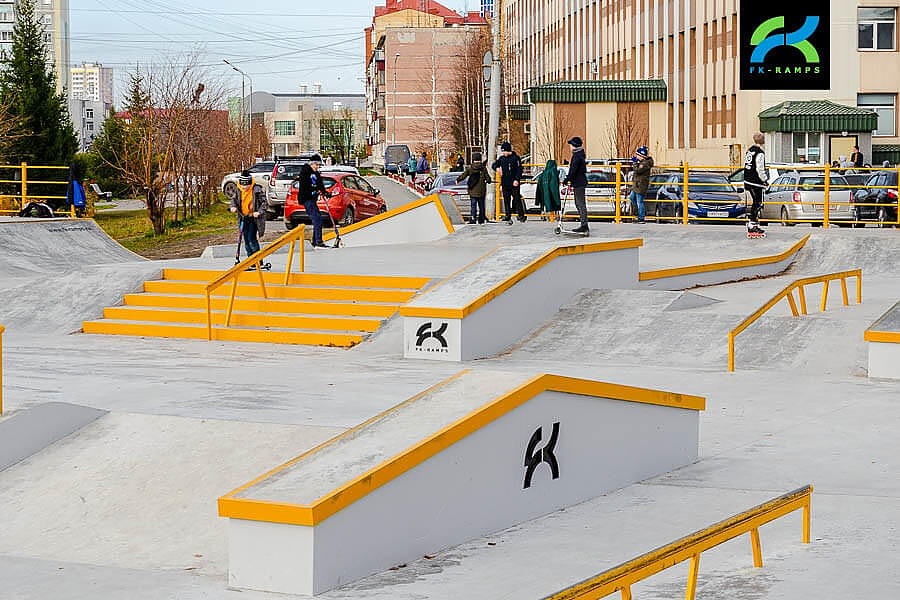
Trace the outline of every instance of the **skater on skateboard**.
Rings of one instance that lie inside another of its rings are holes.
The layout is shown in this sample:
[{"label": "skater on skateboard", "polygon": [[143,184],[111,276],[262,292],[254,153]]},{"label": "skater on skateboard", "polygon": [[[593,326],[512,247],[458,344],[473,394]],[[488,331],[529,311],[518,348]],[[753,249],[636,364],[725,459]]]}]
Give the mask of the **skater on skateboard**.
[{"label": "skater on skateboard", "polygon": [[759,227],[758,218],[762,206],[764,190],[768,187],[768,174],[765,161],[765,153],[763,149],[765,139],[763,133],[755,133],[753,137],[754,144],[748,150],[745,157],[744,172],[744,186],[752,199],[748,224],[748,237],[764,235],[764,230]]},{"label": "skater on skateboard", "polygon": [[632,159],[633,167],[633,175],[632,188],[629,197],[629,203],[637,208],[637,216],[636,223],[645,223],[645,210],[644,201],[649,185],[650,177],[654,164],[653,158],[649,154],[649,148],[646,146],[640,146],[636,150]]},{"label": "skater on skateboard", "polygon": [[308,163],[301,166],[298,178],[299,182],[298,199],[302,203],[307,214],[310,218],[313,226],[313,231],[311,243],[313,247],[326,247],[322,238],[322,218],[318,206],[318,199],[319,195],[326,198],[332,197],[325,188],[320,171],[322,160],[320,154],[313,154]]},{"label": "skater on skateboard", "polygon": [[526,219],[524,205],[521,198],[520,185],[522,174],[522,165],[520,157],[514,152],[510,142],[504,141],[501,145],[501,156],[492,164],[491,169],[495,171],[500,170],[501,189],[503,198],[505,214],[503,220],[509,224],[512,224],[512,210],[517,211],[517,220],[523,223]]},{"label": "skater on skateboard", "polygon": [[568,140],[572,153],[572,157],[569,164],[568,172],[563,183],[572,187],[576,207],[578,211],[581,225],[570,232],[585,235],[589,235],[588,219],[586,202],[587,172],[585,153],[582,138],[575,136]]},{"label": "skater on skateboard", "polygon": [[267,204],[265,193],[261,185],[255,184],[249,171],[243,170],[238,180],[238,193],[231,200],[230,212],[237,213],[248,258],[260,250],[259,238],[265,234]]},{"label": "skater on skateboard", "polygon": [[485,200],[487,187],[492,181],[490,175],[482,161],[482,156],[480,152],[474,152],[472,155],[472,164],[461,173],[457,178],[457,184],[463,180],[467,180],[467,188],[470,199],[470,215],[469,224],[484,224],[486,220],[485,211]]}]

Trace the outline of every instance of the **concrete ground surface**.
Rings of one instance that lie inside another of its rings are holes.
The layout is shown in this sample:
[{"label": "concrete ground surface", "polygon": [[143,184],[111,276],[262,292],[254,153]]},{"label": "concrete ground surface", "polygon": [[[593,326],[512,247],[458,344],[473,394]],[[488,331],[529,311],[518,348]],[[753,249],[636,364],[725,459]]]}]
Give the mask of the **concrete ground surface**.
[{"label": "concrete ground surface", "polygon": [[[230,259],[146,261],[101,247],[90,265],[62,251],[43,262],[37,245],[26,254],[6,247],[19,239],[0,222],[0,320],[8,329],[3,338],[4,420],[48,402],[68,402],[110,412],[0,473],[0,597],[16,599],[267,599],[285,596],[227,590],[227,540],[215,499],[283,462],[465,368],[568,375],[706,396],[707,408],[701,415],[700,459],[693,465],[488,536],[344,586],[320,597],[382,599],[539,598],[794,488],[813,483],[812,544],[802,545],[799,511],[760,529],[764,567],[755,570],[747,535],[702,554],[698,599],[900,598],[897,527],[900,523],[900,381],[867,379],[863,331],[900,298],[900,239],[897,230],[770,228],[767,240],[747,241],[740,226],[592,225],[592,239],[643,238],[641,269],[654,269],[780,253],[808,233],[813,237],[788,272],[778,277],[679,291],[585,290],[501,356],[460,364],[402,359],[402,326],[396,317],[374,336],[351,350],[309,347],[87,335],[71,332],[169,265],[191,268],[227,268]],[[496,246],[554,242],[551,224],[469,226],[432,244],[314,251],[306,254],[307,271],[446,277]],[[809,288],[810,316],[793,319],[784,302],[737,338],[736,373],[727,373],[726,333],[795,278],[856,267],[863,268],[863,304],[841,307],[838,284],[833,284],[828,311],[818,313],[819,285]],[[633,588],[634,597],[646,600],[683,597],[687,563],[660,573]]]}]

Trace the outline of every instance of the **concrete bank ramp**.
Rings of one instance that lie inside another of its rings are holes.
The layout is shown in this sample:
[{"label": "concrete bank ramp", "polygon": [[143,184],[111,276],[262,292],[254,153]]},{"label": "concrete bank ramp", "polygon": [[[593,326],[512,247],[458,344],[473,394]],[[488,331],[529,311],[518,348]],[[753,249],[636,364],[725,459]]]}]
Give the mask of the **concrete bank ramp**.
[{"label": "concrete bank ramp", "polygon": [[865,282],[868,275],[883,275],[900,278],[900,234],[894,229],[867,229],[862,230],[844,231],[823,231],[814,233],[787,273],[793,277],[799,277],[859,268],[863,270],[863,278]]},{"label": "concrete bank ramp", "polygon": [[50,402],[18,413],[0,422],[0,472],[39,452],[54,443],[72,434],[106,414],[107,411],[66,403]]},{"label": "concrete bank ramp", "polygon": [[219,515],[229,518],[229,584],[234,587],[294,594],[316,594],[422,556],[575,504],[697,460],[700,410],[705,408],[704,398],[547,374],[531,375],[522,372],[464,371],[220,498]]},{"label": "concrete bank ramp", "polygon": [[92,220],[87,219],[71,220],[44,219],[40,220],[0,221],[0,264],[2,268],[0,279],[32,276],[70,271],[87,265],[144,262],[143,258],[131,252],[113,240]]}]

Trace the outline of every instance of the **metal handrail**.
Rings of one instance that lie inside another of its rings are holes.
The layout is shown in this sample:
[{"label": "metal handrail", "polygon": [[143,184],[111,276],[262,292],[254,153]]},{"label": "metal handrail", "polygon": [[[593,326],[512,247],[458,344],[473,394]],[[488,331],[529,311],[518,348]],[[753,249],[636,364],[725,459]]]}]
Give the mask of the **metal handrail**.
[{"label": "metal handrail", "polygon": [[[820,308],[821,313],[826,310],[830,280],[840,280],[841,286],[843,305],[849,306],[847,279],[851,277],[856,277],[856,304],[862,304],[862,278],[861,269],[851,270],[798,279],[790,284],[778,293],[759,309],[745,319],[728,333],[728,369],[731,373],[735,370],[734,347],[734,341],[737,335],[746,329],[783,298],[787,299],[793,316],[808,315],[805,291],[805,286],[821,282],[823,286]],[[798,307],[793,295],[794,288],[798,291],[800,310],[798,313]]]},{"label": "metal handrail", "polygon": [[246,271],[248,267],[255,265],[263,298],[268,298],[265,282],[261,267],[263,260],[284,246],[290,244],[287,262],[284,274],[283,285],[287,285],[290,280],[290,275],[293,264],[293,256],[299,240],[300,253],[298,263],[298,272],[303,274],[305,267],[304,261],[305,257],[304,243],[305,225],[301,225],[292,230],[287,232],[258,252],[242,261],[210,282],[205,288],[207,336],[209,341],[213,340],[211,293],[229,280],[233,281],[224,323],[225,327],[229,327],[231,320],[240,275]]},{"label": "metal handrail", "polygon": [[0,326],[0,416],[3,412],[3,371],[2,348],[2,338],[5,328],[1,323]]},{"label": "metal handrail", "polygon": [[544,600],[595,600],[617,592],[621,593],[622,600],[632,600],[631,586],[657,573],[686,560],[691,560],[685,600],[694,600],[696,592],[700,554],[720,544],[746,533],[750,533],[754,566],[760,569],[763,565],[759,535],[759,527],[797,510],[803,509],[802,542],[806,544],[810,543],[811,499],[813,486],[807,485],[738,514],[631,560],[545,598]]}]

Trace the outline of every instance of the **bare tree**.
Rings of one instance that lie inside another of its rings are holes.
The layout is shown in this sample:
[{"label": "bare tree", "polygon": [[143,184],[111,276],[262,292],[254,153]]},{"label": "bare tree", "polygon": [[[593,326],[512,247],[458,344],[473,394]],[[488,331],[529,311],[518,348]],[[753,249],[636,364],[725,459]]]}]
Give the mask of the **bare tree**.
[{"label": "bare tree", "polygon": [[340,163],[347,162],[353,155],[357,133],[356,128],[359,117],[358,113],[349,107],[344,106],[336,110],[315,110],[313,119],[320,133],[321,151],[332,152]]},{"label": "bare tree", "polygon": [[558,110],[556,106],[551,106],[549,110],[541,110],[537,112],[537,117],[532,126],[532,137],[535,148],[535,155],[534,160],[547,160],[552,158],[562,162],[561,158],[566,154],[567,141],[574,130],[574,120],[568,111]]},{"label": "bare tree", "polygon": [[649,109],[647,103],[623,102],[617,104],[617,116],[615,121],[608,122],[603,131],[603,151],[610,157],[629,157],[639,145],[647,144],[649,132]]},{"label": "bare tree", "polygon": [[485,52],[490,49],[490,38],[486,30],[480,28],[466,31],[466,46],[458,61],[452,70],[454,83],[446,123],[447,132],[458,148],[463,149],[473,147],[483,148],[487,123],[487,116],[485,108],[485,84],[482,69],[482,58]]}]

